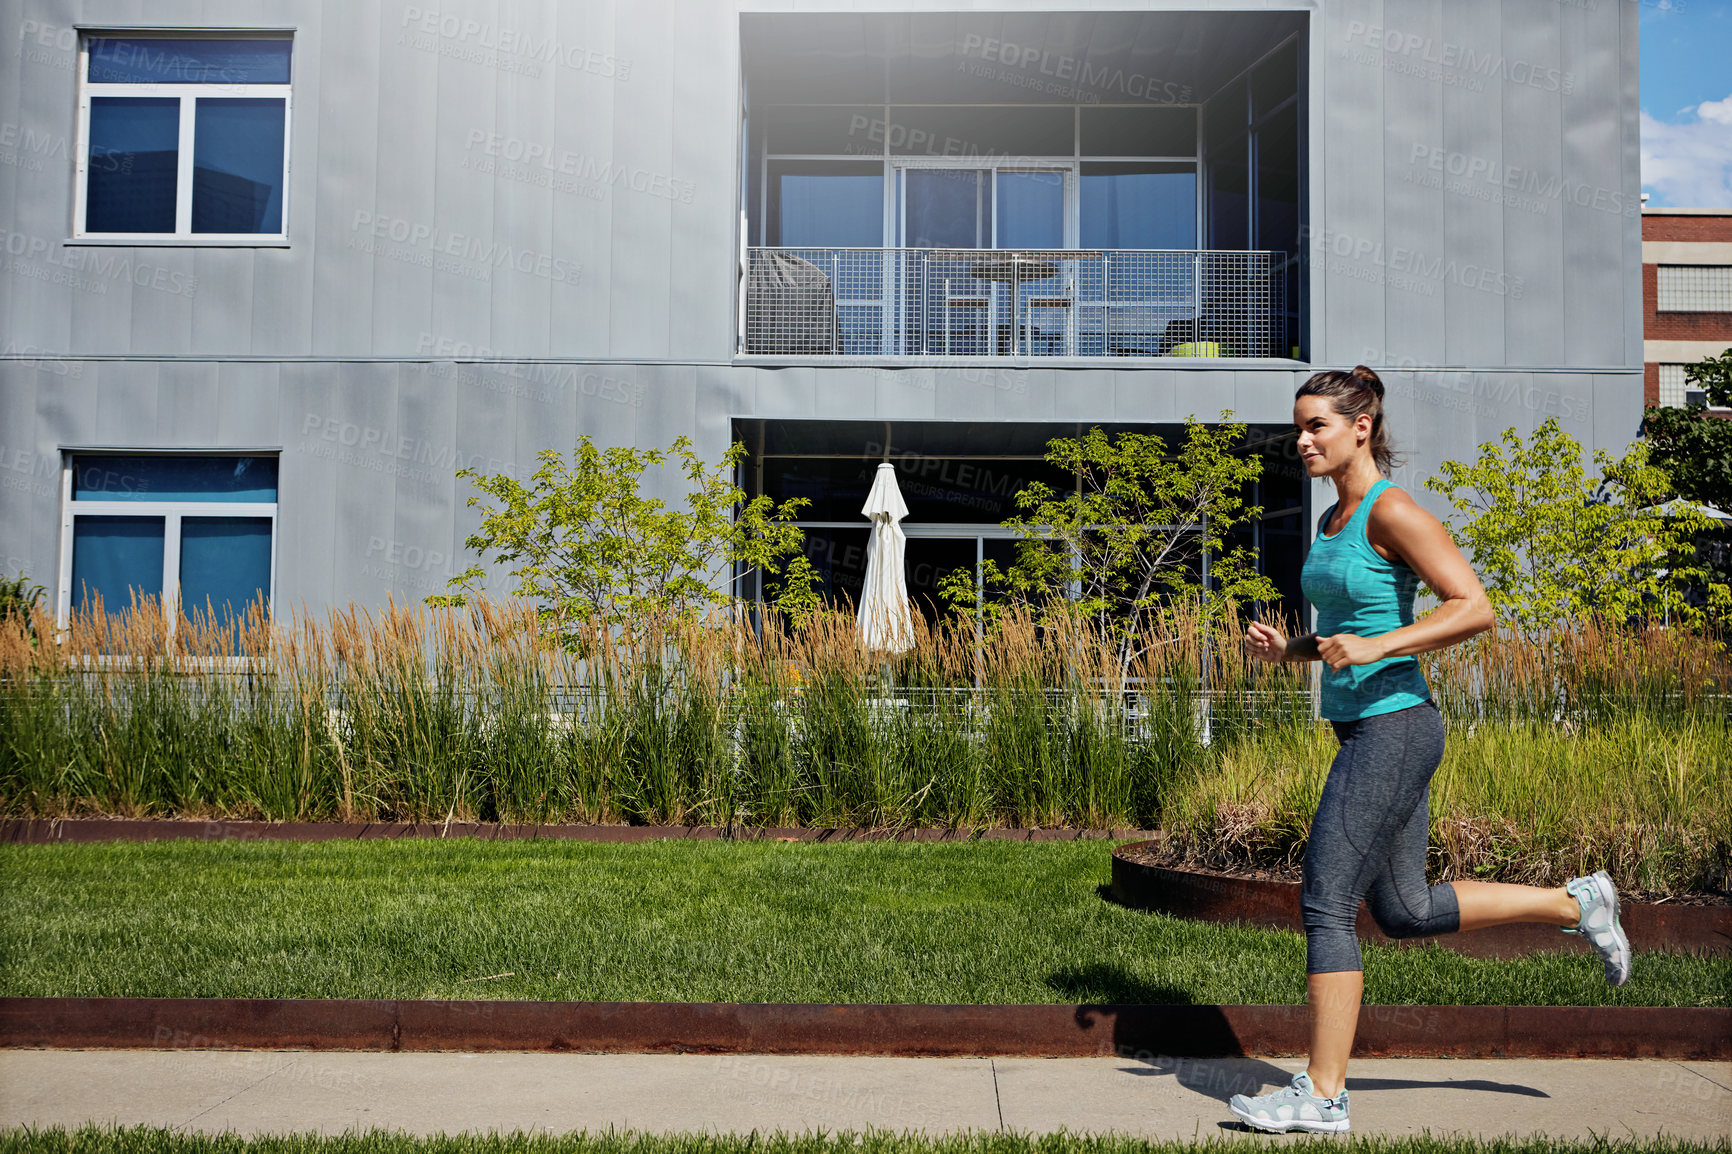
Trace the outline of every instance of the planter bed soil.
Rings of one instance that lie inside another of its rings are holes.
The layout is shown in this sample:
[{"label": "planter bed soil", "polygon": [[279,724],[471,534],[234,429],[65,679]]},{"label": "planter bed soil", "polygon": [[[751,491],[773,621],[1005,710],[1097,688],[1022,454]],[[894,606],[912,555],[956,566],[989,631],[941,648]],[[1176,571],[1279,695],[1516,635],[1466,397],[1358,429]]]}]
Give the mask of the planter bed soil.
[{"label": "planter bed soil", "polygon": [[[1156,840],[1142,840],[1113,848],[1111,894],[1118,903],[1180,917],[1226,924],[1235,923],[1303,932],[1298,881],[1268,870],[1246,875],[1176,866]],[[1621,901],[1621,921],[1635,948],[1705,954],[1732,954],[1732,904],[1714,894],[1694,899],[1659,902]],[[1362,940],[1384,944],[1437,945],[1472,957],[1513,958],[1540,952],[1591,949],[1582,938],[1545,925],[1517,924],[1444,936],[1394,940],[1383,935],[1363,905],[1358,914],[1357,932]]]},{"label": "planter bed soil", "polygon": [[[1126,1005],[926,1005],[358,1000],[0,998],[0,1047],[106,1049],[256,1049],[834,1054],[901,1056],[1178,1057],[1287,1056],[1306,1052],[1309,1014],[1305,1006]],[[1429,1006],[1363,1006],[1354,1051],[1361,1056],[1607,1057],[1713,1061],[1732,1057],[1732,1008]]]}]

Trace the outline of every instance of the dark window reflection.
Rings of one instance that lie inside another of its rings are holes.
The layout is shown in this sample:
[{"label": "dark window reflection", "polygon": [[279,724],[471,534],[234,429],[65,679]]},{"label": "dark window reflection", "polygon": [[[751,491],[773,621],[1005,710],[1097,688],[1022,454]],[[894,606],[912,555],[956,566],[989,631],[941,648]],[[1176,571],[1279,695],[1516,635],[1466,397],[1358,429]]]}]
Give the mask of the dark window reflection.
[{"label": "dark window reflection", "polygon": [[987,171],[968,169],[908,169],[904,173],[905,207],[905,246],[921,248],[979,248],[987,245],[987,226],[990,219],[989,188],[986,182]]},{"label": "dark window reflection", "polygon": [[97,97],[91,98],[85,231],[99,233],[172,233],[175,229],[179,134],[179,100],[174,98]]},{"label": "dark window reflection", "polygon": [[820,578],[819,593],[831,601],[858,605],[864,585],[869,530],[863,527],[859,529],[827,529],[809,528],[804,531],[804,550]]},{"label": "dark window reflection", "polygon": [[285,101],[281,98],[201,99],[196,101],[192,217],[192,231],[200,233],[280,233],[282,229],[282,199],[284,176]]},{"label": "dark window reflection", "polygon": [[248,457],[222,456],[110,455],[80,455],[73,460],[73,500],[267,502],[277,500],[278,459],[274,456]]},{"label": "dark window reflection", "polygon": [[220,38],[181,39],[150,37],[131,38],[99,37],[89,40],[89,81],[96,83],[247,84],[289,84],[292,41],[285,39],[252,40]]}]

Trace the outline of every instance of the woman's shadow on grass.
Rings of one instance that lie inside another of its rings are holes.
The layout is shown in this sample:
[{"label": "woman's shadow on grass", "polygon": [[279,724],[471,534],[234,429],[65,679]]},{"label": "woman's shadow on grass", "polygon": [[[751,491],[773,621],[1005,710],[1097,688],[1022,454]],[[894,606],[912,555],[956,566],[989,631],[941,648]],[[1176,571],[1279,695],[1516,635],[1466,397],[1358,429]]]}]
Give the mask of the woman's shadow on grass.
[{"label": "woman's shadow on grass", "polygon": [[[1139,1077],[1171,1076],[1185,1088],[1224,1104],[1235,1094],[1253,1095],[1288,1083],[1292,1072],[1262,1059],[1244,1056],[1200,1057],[1196,1054],[1234,1055],[1242,1049],[1236,1032],[1218,1006],[1197,1004],[1190,991],[1145,980],[1117,966],[1098,964],[1053,972],[1046,984],[1076,1003],[1078,1024],[1090,1028],[1111,1014],[1114,1055],[1133,1063],[1120,1070]],[[1441,1088],[1547,1098],[1546,1092],[1530,1086],[1479,1079],[1425,1080],[1349,1076],[1349,1091]]]}]

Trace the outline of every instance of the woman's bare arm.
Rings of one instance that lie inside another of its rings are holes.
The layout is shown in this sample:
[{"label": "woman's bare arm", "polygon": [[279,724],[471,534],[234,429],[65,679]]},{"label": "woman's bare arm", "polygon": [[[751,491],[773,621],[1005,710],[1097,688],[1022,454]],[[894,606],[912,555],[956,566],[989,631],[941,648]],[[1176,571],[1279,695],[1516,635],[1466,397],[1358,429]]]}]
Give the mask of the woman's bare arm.
[{"label": "woman's bare arm", "polygon": [[[1445,648],[1491,628],[1495,621],[1493,610],[1477,576],[1442,524],[1402,490],[1392,489],[1383,493],[1372,509],[1366,533],[1373,546],[1411,567],[1440,600],[1440,607],[1425,618],[1375,638],[1360,639],[1374,644],[1376,655],[1344,664],[1360,664],[1385,658],[1414,655]],[[1319,646],[1326,650],[1329,638]]]},{"label": "woman's bare arm", "polygon": [[1367,530],[1368,538],[1380,554],[1407,564],[1442,601],[1438,609],[1423,619],[1374,638],[1345,633],[1326,637],[1310,634],[1289,639],[1272,627],[1257,622],[1249,625],[1244,647],[1253,656],[1270,662],[1322,660],[1335,669],[1443,649],[1491,628],[1495,616],[1478,578],[1440,522],[1400,489],[1385,490],[1373,507]]}]

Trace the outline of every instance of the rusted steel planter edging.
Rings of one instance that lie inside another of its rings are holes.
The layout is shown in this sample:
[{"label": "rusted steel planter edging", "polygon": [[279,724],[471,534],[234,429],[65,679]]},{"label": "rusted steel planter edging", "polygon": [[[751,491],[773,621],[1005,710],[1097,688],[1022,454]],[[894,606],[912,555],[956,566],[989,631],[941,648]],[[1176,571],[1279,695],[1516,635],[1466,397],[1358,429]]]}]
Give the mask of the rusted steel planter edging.
[{"label": "rusted steel planter edging", "polygon": [[[1222,876],[1148,865],[1124,856],[1155,845],[1149,840],[1114,847],[1111,865],[1111,894],[1116,902],[1184,918],[1221,923],[1236,923],[1303,932],[1299,884]],[[1620,920],[1635,949],[1708,954],[1732,954],[1732,907],[1633,903],[1621,904]],[[1592,948],[1578,935],[1562,933],[1554,926],[1521,923],[1449,935],[1402,940],[1398,945],[1436,945],[1470,956],[1497,958],[1525,957],[1533,953]],[[1391,944],[1362,906],[1356,929],[1361,940]]]},{"label": "rusted steel planter edging", "polygon": [[[1063,1005],[875,1005],[270,999],[0,998],[0,1046],[18,1048],[620,1052],[1072,1057],[1111,1056],[1127,1058],[1302,1055],[1307,1045],[1307,1009],[1302,1006]],[[1732,1008],[1376,1006],[1362,1008],[1355,1050],[1360,1055],[1486,1057],[1637,1057],[1676,1060],[1732,1059]]]},{"label": "rusted steel planter edging", "polygon": [[464,822],[282,822],[227,820],[71,818],[63,819],[11,819],[0,819],[0,843],[19,844],[79,843],[179,839],[211,841],[254,840],[287,841],[378,840],[410,838],[477,838],[489,840],[572,840],[610,843],[676,839],[702,840],[729,837],[745,840],[842,841],[873,840],[932,841],[1003,840],[1024,841],[1123,840],[1148,837],[1156,831],[1128,829],[879,828],[799,827],[754,827],[508,824]]}]

